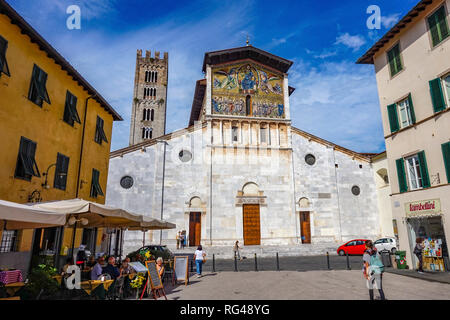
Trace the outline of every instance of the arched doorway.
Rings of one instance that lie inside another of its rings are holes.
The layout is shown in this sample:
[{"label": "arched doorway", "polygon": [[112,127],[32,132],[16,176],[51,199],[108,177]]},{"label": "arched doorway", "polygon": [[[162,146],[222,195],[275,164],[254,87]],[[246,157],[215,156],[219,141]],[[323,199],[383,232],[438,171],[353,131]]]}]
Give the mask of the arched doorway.
[{"label": "arched doorway", "polygon": [[[260,225],[260,203],[248,203],[243,205],[243,233],[244,245],[260,245],[261,240]],[[259,195],[259,190],[258,186],[254,183],[247,183],[243,188],[242,192],[244,197],[251,197]]]},{"label": "arched doorway", "polygon": [[[189,245],[190,247],[194,247],[200,245],[201,241],[201,212],[199,211],[190,211],[189,214]],[[193,197],[190,201],[190,207],[193,208],[199,208],[202,206],[201,199],[198,197]]]},{"label": "arched doorway", "polygon": [[309,200],[306,198],[302,198],[299,200],[300,214],[300,221],[301,235],[301,239],[303,244],[310,244],[311,242],[311,226],[310,215],[310,211],[308,210],[310,206]]}]

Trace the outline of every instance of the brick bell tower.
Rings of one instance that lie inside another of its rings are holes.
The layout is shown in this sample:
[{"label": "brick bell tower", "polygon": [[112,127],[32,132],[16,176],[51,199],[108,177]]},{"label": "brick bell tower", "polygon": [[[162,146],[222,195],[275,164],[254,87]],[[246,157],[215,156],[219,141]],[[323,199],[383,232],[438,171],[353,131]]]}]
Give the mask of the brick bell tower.
[{"label": "brick bell tower", "polygon": [[142,50],[137,50],[136,66],[133,98],[130,131],[130,137],[129,144],[134,145],[149,139],[153,139],[165,135],[167,96],[168,74],[168,53],[164,52],[163,58],[160,58],[160,52],[156,51],[153,58],[150,51],[146,51],[145,57],[142,56]]}]

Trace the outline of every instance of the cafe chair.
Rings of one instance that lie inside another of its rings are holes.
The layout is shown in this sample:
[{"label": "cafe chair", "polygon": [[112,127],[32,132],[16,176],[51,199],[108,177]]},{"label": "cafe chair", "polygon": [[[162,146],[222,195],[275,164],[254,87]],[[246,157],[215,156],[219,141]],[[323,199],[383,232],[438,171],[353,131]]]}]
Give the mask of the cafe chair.
[{"label": "cafe chair", "polygon": [[109,274],[105,273],[106,274],[102,274],[98,276],[97,280],[101,280],[103,276],[104,278],[104,280],[111,280],[111,276]]}]

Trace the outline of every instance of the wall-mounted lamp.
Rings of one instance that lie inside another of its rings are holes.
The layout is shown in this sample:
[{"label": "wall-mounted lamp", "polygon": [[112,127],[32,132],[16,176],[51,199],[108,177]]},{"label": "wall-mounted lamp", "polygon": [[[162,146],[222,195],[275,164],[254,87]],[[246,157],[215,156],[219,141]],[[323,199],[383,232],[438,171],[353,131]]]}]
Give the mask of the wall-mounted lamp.
[{"label": "wall-mounted lamp", "polygon": [[[47,169],[45,173],[43,173],[43,176],[45,176],[45,180],[43,184],[40,185],[45,189],[50,189],[50,185],[48,185],[48,173],[50,168],[57,165],[56,164],[56,163],[52,164],[47,168]],[[59,173],[58,175],[61,177],[68,175],[65,173]]]},{"label": "wall-mounted lamp", "polygon": [[77,222],[81,222],[82,225],[87,225],[89,221],[87,220],[89,219],[83,218],[79,219],[79,220],[72,216],[73,217],[70,217],[68,221],[69,225],[73,225]]}]

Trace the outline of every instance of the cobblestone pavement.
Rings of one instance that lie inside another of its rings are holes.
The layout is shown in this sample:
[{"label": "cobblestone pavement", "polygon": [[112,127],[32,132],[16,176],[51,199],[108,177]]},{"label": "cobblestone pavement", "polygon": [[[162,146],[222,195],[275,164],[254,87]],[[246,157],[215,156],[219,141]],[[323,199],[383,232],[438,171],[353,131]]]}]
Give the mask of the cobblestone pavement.
[{"label": "cobblestone pavement", "polygon": [[[190,278],[190,282],[186,287],[182,284],[174,287],[167,283],[165,289],[168,300],[256,300],[306,300],[310,299],[329,300],[368,300],[368,292],[361,270],[333,270],[327,271],[315,270],[302,272],[294,271],[233,272],[219,272],[215,273],[205,272],[203,277],[198,278],[194,275]],[[431,282],[389,273],[385,273],[383,277],[383,287],[387,300],[417,300],[450,299],[450,284]]]}]

